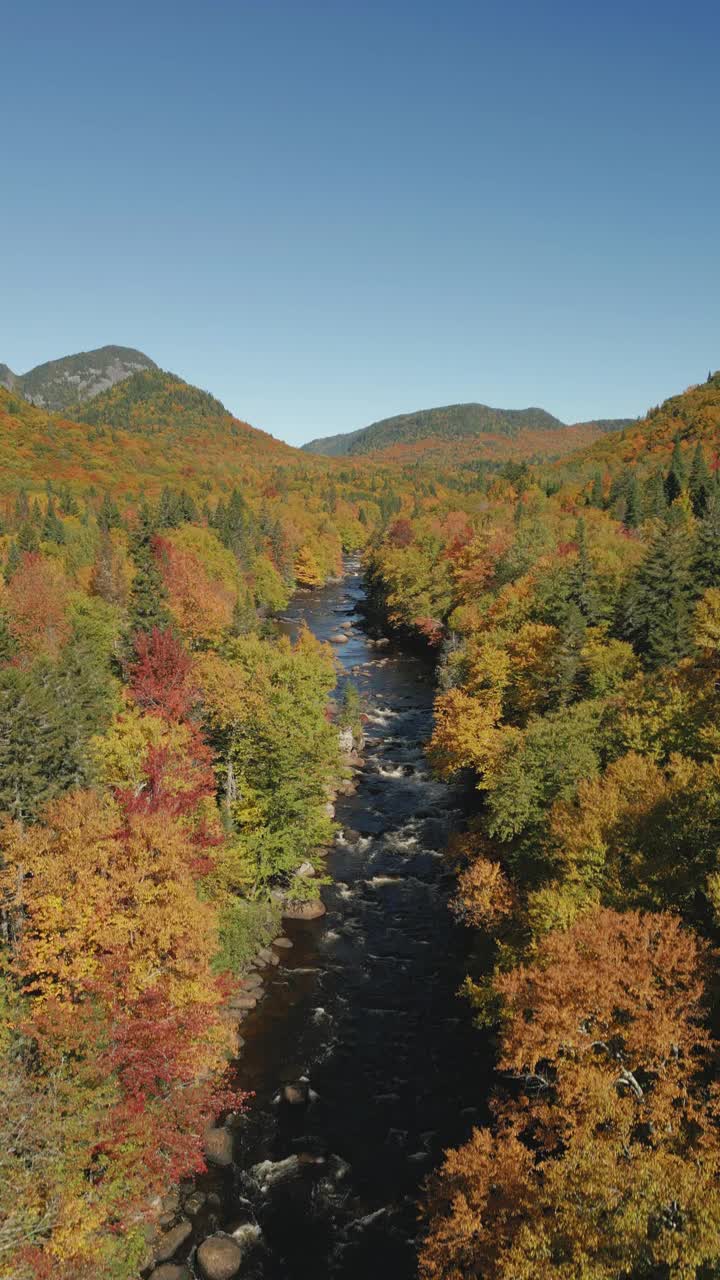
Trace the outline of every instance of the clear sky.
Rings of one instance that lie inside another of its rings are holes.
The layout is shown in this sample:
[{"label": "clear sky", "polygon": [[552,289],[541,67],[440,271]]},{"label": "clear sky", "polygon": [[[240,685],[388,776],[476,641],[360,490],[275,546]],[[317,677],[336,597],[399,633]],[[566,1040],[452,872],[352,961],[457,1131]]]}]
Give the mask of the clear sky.
[{"label": "clear sky", "polygon": [[415,408],[473,399],[508,408],[541,405],[567,421],[636,414],[720,366],[720,5],[708,0],[325,0],[123,0],[9,0],[1,21],[0,357],[19,373],[44,360],[111,342],[139,347],[163,366],[216,393],[236,414],[294,443]]}]

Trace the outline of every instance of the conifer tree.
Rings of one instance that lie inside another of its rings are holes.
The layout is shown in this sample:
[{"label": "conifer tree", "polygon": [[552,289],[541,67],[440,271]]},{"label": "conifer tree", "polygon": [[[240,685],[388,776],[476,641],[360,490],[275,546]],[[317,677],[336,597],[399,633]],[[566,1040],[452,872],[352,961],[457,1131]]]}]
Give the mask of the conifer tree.
[{"label": "conifer tree", "polygon": [[3,574],[5,583],[9,583],[15,573],[20,566],[22,557],[17,541],[14,538],[9,545],[8,552]]},{"label": "conifer tree", "polygon": [[643,519],[664,518],[667,511],[667,499],[663,475],[660,471],[656,470],[646,480],[643,489]]},{"label": "conifer tree", "polygon": [[694,577],[698,590],[703,591],[709,587],[720,587],[720,496],[713,494],[710,499],[705,513],[698,526],[693,568]]},{"label": "conifer tree", "polygon": [[642,522],[643,516],[640,489],[637,477],[634,471],[628,480],[626,488],[626,508],[624,518],[624,523],[627,528],[637,528]]},{"label": "conifer tree", "polygon": [[687,477],[685,462],[680,442],[679,435],[676,435],[672,457],[669,471],[665,480],[665,489],[667,502],[670,506],[682,493],[686,487]]},{"label": "conifer tree", "polygon": [[65,543],[65,531],[62,523],[57,514],[53,496],[49,494],[48,499],[46,512],[42,528],[42,539],[61,545]]},{"label": "conifer tree", "polygon": [[108,493],[105,493],[97,518],[99,529],[106,534],[111,529],[119,527],[121,522],[119,510],[116,503],[110,497]]},{"label": "conifer tree", "polygon": [[689,481],[689,492],[695,516],[701,517],[706,510],[713,488],[712,480],[703,449],[702,443],[698,442],[693,459]]},{"label": "conifer tree", "polygon": [[131,539],[131,553],[135,570],[130,592],[128,633],[131,641],[137,632],[149,633],[155,628],[162,631],[168,627],[171,621],[166,602],[167,598],[162,576],[157,565],[154,550],[155,528],[153,519],[147,504],[143,503],[138,516],[137,524]]},{"label": "conifer tree", "polygon": [[693,547],[684,511],[674,509],[652,539],[645,557],[629,585],[623,603],[623,630],[650,667],[657,667],[677,661],[690,651],[692,642],[691,606],[695,591],[692,569]]},{"label": "conifer tree", "polygon": [[570,604],[576,607],[582,617],[588,625],[594,625],[598,621],[599,603],[594,584],[594,573],[587,546],[586,527],[584,519],[579,518],[576,525],[575,540],[578,545],[577,557],[570,570],[568,599]]},{"label": "conifer tree", "polygon": [[17,537],[17,546],[21,552],[31,553],[39,551],[39,538],[37,529],[31,520],[26,520],[20,527]]}]

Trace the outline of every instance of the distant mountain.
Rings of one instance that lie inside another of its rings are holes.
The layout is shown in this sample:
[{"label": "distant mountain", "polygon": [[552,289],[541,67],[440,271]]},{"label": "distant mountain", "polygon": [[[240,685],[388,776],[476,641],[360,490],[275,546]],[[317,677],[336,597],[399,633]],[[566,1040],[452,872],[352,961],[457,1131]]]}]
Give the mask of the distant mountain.
[{"label": "distant mountain", "polygon": [[21,375],[15,374],[6,364],[0,364],[0,385],[17,392],[32,404],[51,411],[63,411],[74,405],[87,402],[140,370],[154,370],[158,368],[152,360],[141,352],[131,348],[109,345],[92,351],[80,353],[44,363]]},{"label": "distant mountain", "polygon": [[[535,407],[519,410],[500,409],[477,403],[467,403],[417,411],[385,419],[349,433],[313,440],[302,446],[308,452],[333,456],[359,455],[404,446],[418,445],[421,441],[432,441],[435,446],[441,441],[465,440],[483,436],[526,439],[527,433],[545,433],[565,429],[565,424],[544,409]],[[581,425],[595,427],[598,433],[622,428],[632,420],[621,419]]]}]

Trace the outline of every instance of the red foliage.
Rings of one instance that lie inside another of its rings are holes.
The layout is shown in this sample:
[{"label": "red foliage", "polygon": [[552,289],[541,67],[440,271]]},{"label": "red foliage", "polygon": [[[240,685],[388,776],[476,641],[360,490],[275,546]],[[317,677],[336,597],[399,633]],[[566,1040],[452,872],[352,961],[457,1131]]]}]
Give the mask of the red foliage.
[{"label": "red foliage", "polygon": [[158,714],[171,721],[179,721],[187,719],[198,699],[198,691],[192,679],[192,660],[175,634],[169,628],[164,630],[153,628],[150,633],[138,632],[134,638],[135,660],[130,666],[128,683],[136,702],[151,713]]},{"label": "red foliage", "polygon": [[392,545],[402,548],[411,545],[414,540],[414,533],[412,524],[410,520],[404,517],[400,517],[394,521],[388,532],[387,539]]}]

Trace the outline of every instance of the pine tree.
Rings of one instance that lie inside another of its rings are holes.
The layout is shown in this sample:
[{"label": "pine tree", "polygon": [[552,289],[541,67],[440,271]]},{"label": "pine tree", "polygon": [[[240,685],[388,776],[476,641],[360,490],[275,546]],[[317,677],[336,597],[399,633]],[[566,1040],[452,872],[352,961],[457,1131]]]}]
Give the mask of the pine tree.
[{"label": "pine tree", "polygon": [[667,512],[667,499],[663,475],[660,471],[656,469],[647,479],[643,487],[643,519],[664,518]]},{"label": "pine tree", "polygon": [[692,627],[691,606],[696,591],[692,569],[693,546],[684,512],[676,509],[671,512],[667,521],[656,533],[643,560],[626,590],[622,606],[624,636],[631,641],[650,667],[657,667],[676,662],[690,651],[692,644]]},{"label": "pine tree", "polygon": [[42,538],[47,541],[53,542],[59,545],[65,544],[65,532],[63,524],[57,514],[53,497],[49,494],[47,505],[46,512],[42,528]]},{"label": "pine tree", "polygon": [[17,541],[13,539],[9,544],[8,553],[3,573],[5,584],[9,583],[13,576],[20,566],[22,559],[21,552],[18,546]]},{"label": "pine tree", "polygon": [[687,473],[679,436],[676,434],[669,472],[665,480],[665,489],[667,502],[670,506],[684,491],[687,481]]},{"label": "pine tree", "polygon": [[626,488],[626,508],[624,518],[624,523],[627,528],[637,528],[642,522],[643,515],[640,491],[637,476],[634,471],[628,480]]},{"label": "pine tree", "polygon": [[119,527],[121,522],[119,510],[116,504],[106,492],[97,517],[98,526],[101,531],[105,533],[109,532],[111,529]]},{"label": "pine tree", "polygon": [[21,525],[29,519],[30,515],[30,508],[28,496],[26,490],[21,489],[17,496],[15,503],[15,519],[17,525]]},{"label": "pine tree", "polygon": [[712,480],[703,449],[702,443],[698,442],[693,459],[689,481],[689,491],[694,512],[697,517],[701,517],[706,510],[713,488]]},{"label": "pine tree", "polygon": [[586,619],[577,604],[570,603],[559,626],[560,640],[555,654],[553,684],[554,698],[558,704],[564,706],[576,700],[581,694],[581,681],[580,677],[583,646],[585,642],[587,626]]},{"label": "pine tree", "polygon": [[10,629],[9,620],[7,613],[4,609],[0,609],[0,667],[7,665],[16,655],[18,647],[17,642]]},{"label": "pine tree", "polygon": [[710,499],[704,517],[699,521],[693,567],[693,574],[698,590],[702,591],[711,587],[720,587],[720,496],[713,494]]},{"label": "pine tree", "polygon": [[167,598],[164,583],[156,561],[154,549],[155,530],[153,518],[145,502],[139,511],[137,524],[131,539],[131,554],[135,569],[130,592],[128,636],[130,643],[137,632],[149,632],[156,628],[163,631],[170,626],[171,620],[166,604]]},{"label": "pine tree", "polygon": [[18,532],[17,539],[17,545],[20,551],[28,553],[38,552],[39,548],[39,538],[37,529],[30,520],[26,520],[21,526]]},{"label": "pine tree", "polygon": [[594,573],[587,546],[586,527],[584,519],[579,518],[576,525],[575,540],[578,545],[577,557],[570,570],[568,599],[569,605],[574,606],[588,625],[593,625],[598,621],[599,603],[594,584]]}]

